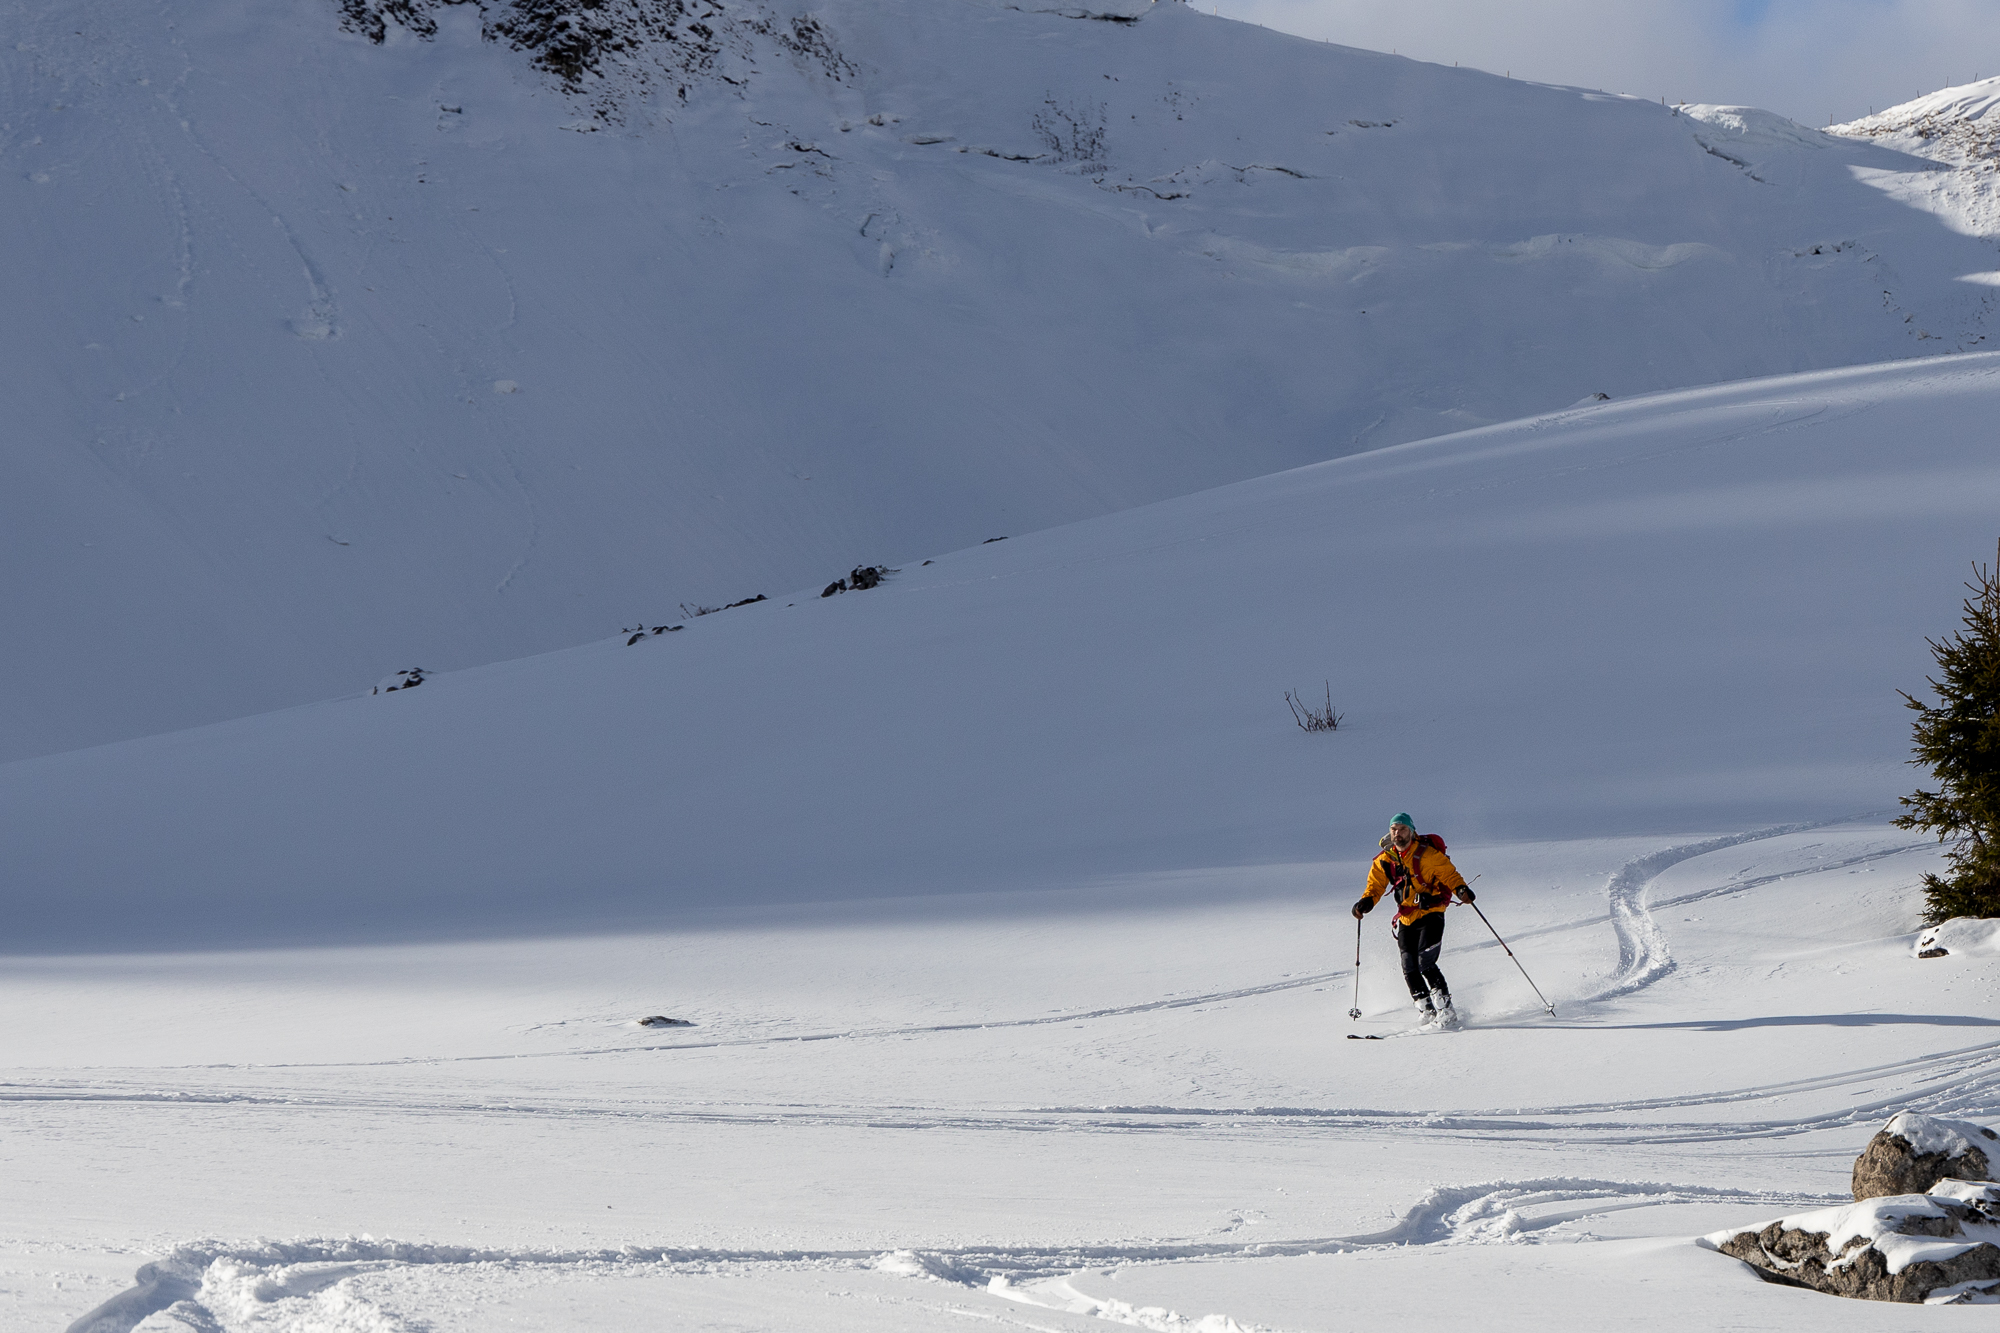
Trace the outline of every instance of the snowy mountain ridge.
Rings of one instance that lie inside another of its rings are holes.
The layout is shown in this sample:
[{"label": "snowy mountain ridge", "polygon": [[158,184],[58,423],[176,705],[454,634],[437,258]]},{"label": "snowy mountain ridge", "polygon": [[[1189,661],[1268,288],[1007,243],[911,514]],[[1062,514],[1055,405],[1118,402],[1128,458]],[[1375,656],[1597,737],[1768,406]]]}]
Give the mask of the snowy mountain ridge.
[{"label": "snowy mountain ridge", "polygon": [[[800,13],[755,5],[507,5],[172,4],[117,23],[71,0],[9,0],[0,127],[0,242],[20,261],[0,276],[0,384],[19,414],[0,454],[0,564],[13,632],[0,643],[0,679],[34,704],[0,718],[0,755],[48,753],[336,696],[410,666],[446,671],[582,643],[685,602],[711,605],[1084,518],[1395,442],[1636,392],[1985,347],[1994,291],[1959,278],[1996,269],[1991,244],[1854,177],[1932,177],[1935,165],[1869,142],[1766,142],[1663,106],[1303,41],[1166,3],[1139,10],[842,0]],[[638,47],[624,34],[643,19],[662,36]]]},{"label": "snowy mountain ridge", "polygon": [[[2000,236],[2000,76],[1944,90],[1854,121],[1830,127],[1827,133],[1873,141],[1951,169],[1898,179],[1900,172],[1880,181],[1881,187],[1937,213],[1956,229],[1975,236]],[[1979,276],[1984,281],[2000,284],[2000,276],[1990,273]]]}]

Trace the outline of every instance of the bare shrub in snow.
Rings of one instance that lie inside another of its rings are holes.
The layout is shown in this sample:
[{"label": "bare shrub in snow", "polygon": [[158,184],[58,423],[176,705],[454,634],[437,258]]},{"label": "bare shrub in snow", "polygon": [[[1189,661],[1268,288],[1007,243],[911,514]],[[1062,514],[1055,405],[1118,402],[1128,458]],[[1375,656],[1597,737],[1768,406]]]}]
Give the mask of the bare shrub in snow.
[{"label": "bare shrub in snow", "polygon": [[[760,593],[722,606],[691,605],[682,601],[679,607],[683,621],[714,614],[720,611],[767,601],[767,595]],[[642,623],[635,626],[621,628],[620,633],[629,635],[627,646],[635,645],[645,638],[683,629],[684,625],[662,625],[649,627]]]},{"label": "bare shrub in snow", "polygon": [[1326,698],[1323,706],[1308,706],[1303,704],[1302,697],[1290,691],[1286,691],[1285,698],[1297,725],[1307,733],[1335,731],[1342,718],[1334,711],[1330,695],[1330,680],[1326,684]]}]

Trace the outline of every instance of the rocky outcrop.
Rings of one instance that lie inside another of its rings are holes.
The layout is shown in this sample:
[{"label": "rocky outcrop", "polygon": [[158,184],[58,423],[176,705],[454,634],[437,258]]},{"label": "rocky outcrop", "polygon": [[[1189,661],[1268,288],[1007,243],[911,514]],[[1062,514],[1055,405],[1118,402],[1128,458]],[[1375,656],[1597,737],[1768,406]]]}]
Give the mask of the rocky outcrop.
[{"label": "rocky outcrop", "polygon": [[1985,1181],[1991,1178],[1990,1145],[2000,1140],[1992,1130],[1967,1122],[1944,1120],[1905,1111],[1895,1116],[1871,1140],[1854,1165],[1851,1190],[1856,1201],[1926,1193],[1939,1180]]},{"label": "rocky outcrop", "polygon": [[1752,1228],[1720,1231],[1703,1238],[1703,1243],[1741,1261],[1766,1280],[1851,1298],[1926,1304],[2000,1304],[2000,1185],[1989,1180],[1990,1148],[2000,1137],[1981,1125],[1904,1112],[1893,1117],[1876,1133],[1855,1163],[1851,1184],[1855,1203],[1781,1218]]},{"label": "rocky outcrop", "polygon": [[436,38],[443,10],[468,4],[478,13],[482,37],[522,53],[569,94],[583,96],[595,119],[621,125],[635,102],[656,96],[665,105],[687,103],[691,88],[716,83],[740,92],[757,71],[759,58],[778,52],[838,83],[853,76],[858,68],[834,46],[829,34],[811,14],[784,15],[747,0],[575,0],[338,0],[342,28],[382,45],[393,26],[426,41]]},{"label": "rocky outcrop", "polygon": [[1853,1298],[1910,1303],[2000,1303],[2000,1187],[1986,1182],[1945,1181],[1937,1184],[1938,1193],[1877,1199],[1773,1221],[1756,1231],[1722,1232],[1707,1238],[1717,1249],[1748,1264],[1768,1280]]},{"label": "rocky outcrop", "polygon": [[854,568],[846,578],[837,580],[827,586],[819,596],[824,598],[851,590],[868,590],[879,586],[888,574],[901,572],[885,566],[864,566]]}]

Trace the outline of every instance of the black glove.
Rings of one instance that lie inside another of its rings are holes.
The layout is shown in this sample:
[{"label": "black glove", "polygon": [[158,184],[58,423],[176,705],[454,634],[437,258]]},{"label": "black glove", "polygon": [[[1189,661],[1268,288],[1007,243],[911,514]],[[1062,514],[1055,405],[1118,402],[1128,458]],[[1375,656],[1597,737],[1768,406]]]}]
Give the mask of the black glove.
[{"label": "black glove", "polygon": [[1471,903],[1475,901],[1475,895],[1469,886],[1462,886],[1456,890],[1460,901],[1464,903]]},{"label": "black glove", "polygon": [[1351,913],[1358,920],[1372,910],[1376,904],[1376,900],[1364,897],[1355,903]]}]

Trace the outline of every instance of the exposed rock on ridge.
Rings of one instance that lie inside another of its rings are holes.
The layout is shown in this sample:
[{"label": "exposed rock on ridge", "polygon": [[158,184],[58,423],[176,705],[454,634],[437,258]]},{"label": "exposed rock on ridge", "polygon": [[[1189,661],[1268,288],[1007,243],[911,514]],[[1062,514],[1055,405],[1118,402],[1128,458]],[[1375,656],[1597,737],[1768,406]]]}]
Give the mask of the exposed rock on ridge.
[{"label": "exposed rock on ridge", "polygon": [[386,40],[392,24],[428,41],[438,34],[437,14],[448,6],[474,4],[480,11],[482,36],[527,54],[536,67],[556,79],[567,93],[587,97],[592,115],[609,123],[623,123],[634,101],[657,93],[685,104],[692,86],[710,80],[739,88],[755,66],[759,38],[837,82],[857,72],[815,17],[805,13],[782,18],[754,5],[727,7],[715,0],[339,0],[342,27],[379,44]]}]

